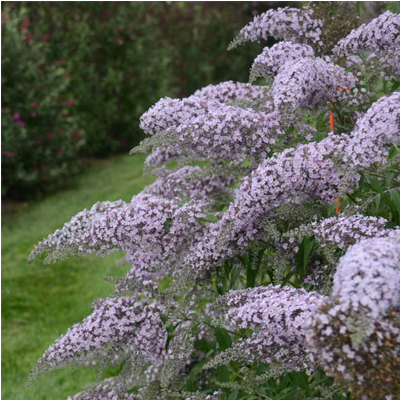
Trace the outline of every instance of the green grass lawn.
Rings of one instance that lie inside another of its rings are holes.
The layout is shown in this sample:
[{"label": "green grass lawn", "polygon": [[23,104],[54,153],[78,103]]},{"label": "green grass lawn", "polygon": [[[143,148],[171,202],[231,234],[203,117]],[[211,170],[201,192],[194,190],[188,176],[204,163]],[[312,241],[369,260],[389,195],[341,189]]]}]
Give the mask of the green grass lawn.
[{"label": "green grass lawn", "polygon": [[27,258],[36,243],[67,222],[75,214],[85,208],[89,208],[97,201],[122,199],[128,201],[153,179],[142,177],[142,166],[145,156],[137,155],[133,157],[125,156],[112,159],[82,175],[73,188],[53,195],[39,202],[30,205],[26,211],[5,219],[2,225],[2,400],[63,400],[79,391],[96,378],[96,371],[92,369],[77,368],[60,369],[41,376],[32,386],[26,388],[26,382],[31,369],[49,345],[75,323],[79,322],[92,311],[91,302],[97,298],[107,296],[113,289],[113,285],[101,279],[104,275],[122,275],[128,267],[116,267],[115,263],[122,255],[116,254],[104,258],[92,256],[71,259],[52,265],[44,265],[40,259],[28,265]]}]

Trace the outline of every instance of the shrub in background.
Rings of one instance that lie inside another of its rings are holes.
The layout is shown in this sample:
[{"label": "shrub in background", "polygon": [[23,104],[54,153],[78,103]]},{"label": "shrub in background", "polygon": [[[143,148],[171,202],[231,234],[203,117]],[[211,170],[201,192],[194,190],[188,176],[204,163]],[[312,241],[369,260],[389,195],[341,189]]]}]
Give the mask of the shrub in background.
[{"label": "shrub in background", "polygon": [[[139,124],[139,116],[161,96],[185,95],[208,83],[231,79],[247,80],[246,70],[252,58],[251,52],[262,47],[256,43],[252,49],[244,49],[229,60],[224,45],[256,13],[271,7],[271,3],[244,2],[239,5],[233,3],[183,2],[23,2],[19,3],[3,2],[3,87],[2,100],[8,116],[20,113],[26,126],[9,124],[6,116],[2,127],[4,152],[3,197],[25,198],[54,187],[55,177],[70,176],[77,163],[67,162],[76,152],[77,142],[73,140],[73,146],[60,145],[59,130],[80,137],[80,157],[104,157],[138,143],[143,137]],[[49,142],[60,149],[52,161],[48,160],[52,151],[46,147]],[[22,145],[25,150],[16,152],[16,144],[10,142],[11,138]],[[48,142],[48,135],[57,136],[59,141]],[[31,140],[20,140],[20,135],[30,136]],[[38,110],[31,110],[33,103],[39,104]],[[38,151],[36,141],[44,141]],[[67,119],[73,128],[66,127]],[[32,115],[36,111],[36,120]]]},{"label": "shrub in background", "polygon": [[[174,46],[176,54],[174,61],[175,74],[178,78],[179,90],[179,96],[186,96],[205,85],[233,79],[242,82],[248,82],[248,68],[255,55],[262,50],[262,45],[254,42],[250,46],[239,49],[236,54],[229,54],[226,45],[237,32],[256,15],[260,14],[268,9],[286,5],[287,1],[279,4],[272,2],[227,2],[182,2],[162,3],[164,10],[160,15],[160,25],[169,43]],[[269,44],[274,44],[274,40],[270,37]]]},{"label": "shrub in background", "polygon": [[30,20],[25,10],[13,10],[18,15],[11,15],[5,6],[2,16],[2,112],[1,116],[2,134],[2,197],[9,197],[19,199],[35,195],[45,189],[53,189],[64,184],[66,178],[78,172],[77,153],[84,143],[84,132],[77,114],[73,94],[70,87],[71,78],[67,75],[65,66],[55,61],[50,63],[46,54],[47,43],[42,40],[35,40],[29,32]]}]

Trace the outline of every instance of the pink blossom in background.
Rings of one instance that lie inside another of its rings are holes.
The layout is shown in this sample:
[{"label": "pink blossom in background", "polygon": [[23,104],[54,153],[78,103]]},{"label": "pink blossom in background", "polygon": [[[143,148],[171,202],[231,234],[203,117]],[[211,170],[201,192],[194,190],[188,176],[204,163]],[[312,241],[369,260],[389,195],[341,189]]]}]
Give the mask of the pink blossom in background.
[{"label": "pink blossom in background", "polygon": [[63,153],[64,151],[65,150],[61,147],[57,147],[56,150],[58,153]]},{"label": "pink blossom in background", "polygon": [[31,34],[27,34],[29,35],[26,35],[23,41],[25,42],[29,42],[33,37],[33,35]]},{"label": "pink blossom in background", "polygon": [[30,22],[30,18],[29,17],[25,18],[25,19],[22,24],[22,31],[27,30],[29,27]]},{"label": "pink blossom in background", "polygon": [[20,113],[15,113],[12,117],[13,121],[18,125],[22,127],[25,127],[26,125],[26,123],[22,121],[21,121],[20,117]]},{"label": "pink blossom in background", "polygon": [[36,140],[35,144],[36,143],[38,145],[42,145],[43,143],[43,141],[41,140]]},{"label": "pink blossom in background", "polygon": [[36,115],[36,112],[32,112],[31,115],[31,117],[36,117],[37,113]]},{"label": "pink blossom in background", "polygon": [[35,103],[31,103],[31,107],[34,108],[36,108],[40,105],[38,103],[34,102]]},{"label": "pink blossom in background", "polygon": [[48,139],[52,139],[53,137],[54,136],[50,133],[46,134],[46,135]]},{"label": "pink blossom in background", "polygon": [[45,42],[50,40],[51,37],[50,34],[47,33],[42,36],[42,41],[46,41]]},{"label": "pink blossom in background", "polygon": [[13,152],[9,151],[5,151],[1,153],[4,154],[6,157],[11,158],[13,157]]},{"label": "pink blossom in background", "polygon": [[69,99],[65,101],[65,105],[68,106],[72,106],[76,104],[76,100],[72,99]]}]

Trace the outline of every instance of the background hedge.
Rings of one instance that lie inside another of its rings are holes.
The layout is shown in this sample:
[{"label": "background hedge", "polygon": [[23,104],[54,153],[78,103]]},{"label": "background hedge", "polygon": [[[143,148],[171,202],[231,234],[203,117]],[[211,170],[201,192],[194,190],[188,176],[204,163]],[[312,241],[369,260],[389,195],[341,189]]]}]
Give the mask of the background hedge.
[{"label": "background hedge", "polygon": [[23,200],[65,185],[69,177],[80,171],[83,158],[103,158],[117,152],[126,152],[143,138],[139,126],[139,116],[163,96],[183,97],[206,85],[231,79],[248,81],[247,71],[262,46],[255,44],[245,47],[228,55],[227,46],[238,31],[257,14],[274,6],[271,2],[20,2],[2,2],[2,197]]}]

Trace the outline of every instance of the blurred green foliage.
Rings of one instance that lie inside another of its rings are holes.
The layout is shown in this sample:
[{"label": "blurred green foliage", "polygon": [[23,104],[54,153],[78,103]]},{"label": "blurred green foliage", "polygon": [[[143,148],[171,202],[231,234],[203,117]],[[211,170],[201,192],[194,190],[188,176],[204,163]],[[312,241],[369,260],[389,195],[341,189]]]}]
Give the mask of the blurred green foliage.
[{"label": "blurred green foliage", "polygon": [[185,96],[208,84],[229,80],[248,81],[248,67],[263,47],[256,43],[228,54],[226,47],[239,30],[257,14],[277,6],[270,2],[2,2],[2,198],[25,199],[64,185],[68,177],[78,172],[80,157],[106,157],[118,151],[126,151],[144,137],[139,127],[139,116],[161,97]]}]

